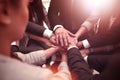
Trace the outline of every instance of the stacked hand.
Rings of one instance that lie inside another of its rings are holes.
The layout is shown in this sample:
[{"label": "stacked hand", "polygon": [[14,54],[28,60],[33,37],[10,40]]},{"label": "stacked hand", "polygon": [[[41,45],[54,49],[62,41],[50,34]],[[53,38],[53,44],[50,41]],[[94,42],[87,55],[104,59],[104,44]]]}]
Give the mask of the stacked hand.
[{"label": "stacked hand", "polygon": [[[60,46],[65,47],[70,46],[68,45],[72,42],[71,41],[73,42],[75,39],[75,35],[70,32],[64,28],[58,28],[57,30],[56,28],[55,35],[53,35],[50,39],[53,43]],[[72,40],[72,38],[73,38],[73,39]]]}]

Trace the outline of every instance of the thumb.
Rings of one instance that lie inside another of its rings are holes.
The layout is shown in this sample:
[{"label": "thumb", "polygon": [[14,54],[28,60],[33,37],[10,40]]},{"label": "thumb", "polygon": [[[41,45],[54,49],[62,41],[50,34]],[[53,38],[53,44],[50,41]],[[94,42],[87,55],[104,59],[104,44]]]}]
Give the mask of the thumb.
[{"label": "thumb", "polygon": [[75,34],[74,34],[70,32],[67,33],[72,37],[76,37]]}]

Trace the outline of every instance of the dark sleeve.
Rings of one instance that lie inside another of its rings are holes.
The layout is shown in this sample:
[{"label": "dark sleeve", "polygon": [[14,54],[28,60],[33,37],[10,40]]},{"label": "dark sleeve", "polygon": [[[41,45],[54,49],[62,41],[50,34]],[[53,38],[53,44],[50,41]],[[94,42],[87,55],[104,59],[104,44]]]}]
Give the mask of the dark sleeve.
[{"label": "dark sleeve", "polygon": [[77,80],[104,80],[102,78],[102,74],[98,75],[95,75],[93,76],[92,72],[89,66],[84,60],[82,56],[80,54],[79,50],[76,48],[71,48],[70,51],[69,49],[67,53],[68,57],[68,64],[70,69],[76,76]]},{"label": "dark sleeve", "polygon": [[29,33],[39,36],[43,36],[43,34],[45,30],[45,28],[44,27],[39,25],[32,22],[29,22],[27,26],[26,32]]},{"label": "dark sleeve", "polygon": [[115,44],[120,43],[120,35],[119,37],[120,33],[120,28],[116,28],[112,29],[111,31],[109,31],[104,34],[101,34],[103,33],[90,37],[87,39],[90,44],[91,47],[97,47],[102,46]]},{"label": "dark sleeve", "polygon": [[[62,25],[62,21],[60,19],[60,14],[59,16],[60,12],[60,8],[61,0],[51,0],[48,12],[48,18],[50,22],[51,28],[53,29],[55,25]],[[59,14],[58,15],[58,13],[59,13]]]}]

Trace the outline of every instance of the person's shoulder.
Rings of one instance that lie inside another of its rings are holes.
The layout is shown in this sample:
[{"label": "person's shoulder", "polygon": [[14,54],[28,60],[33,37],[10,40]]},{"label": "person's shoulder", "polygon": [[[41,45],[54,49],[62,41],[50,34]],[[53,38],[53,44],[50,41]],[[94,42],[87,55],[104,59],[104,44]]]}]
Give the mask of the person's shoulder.
[{"label": "person's shoulder", "polygon": [[38,79],[43,80],[48,76],[48,75],[53,74],[51,70],[50,72],[50,70],[46,68],[42,68],[39,66],[40,67],[36,66],[27,64],[15,59],[10,58],[2,55],[0,55],[0,73],[1,71],[0,75],[0,79],[3,78],[7,77],[7,79],[5,80],[10,80],[8,79],[15,80],[40,80]]}]

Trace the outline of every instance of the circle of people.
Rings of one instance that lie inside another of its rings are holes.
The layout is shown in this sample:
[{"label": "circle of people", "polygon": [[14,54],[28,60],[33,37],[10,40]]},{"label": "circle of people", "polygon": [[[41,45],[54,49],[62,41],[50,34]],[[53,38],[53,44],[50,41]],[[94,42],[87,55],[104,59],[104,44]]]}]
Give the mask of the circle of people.
[{"label": "circle of people", "polygon": [[[120,29],[120,11],[119,6],[120,0],[107,0],[106,6],[98,7],[92,6],[92,9],[90,8],[87,9],[85,3],[84,5],[84,0],[51,0],[48,11],[47,12],[41,0],[0,0],[0,58],[0,80],[120,80],[120,35],[119,37]],[[109,2],[111,6],[108,6]]]}]

